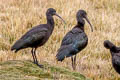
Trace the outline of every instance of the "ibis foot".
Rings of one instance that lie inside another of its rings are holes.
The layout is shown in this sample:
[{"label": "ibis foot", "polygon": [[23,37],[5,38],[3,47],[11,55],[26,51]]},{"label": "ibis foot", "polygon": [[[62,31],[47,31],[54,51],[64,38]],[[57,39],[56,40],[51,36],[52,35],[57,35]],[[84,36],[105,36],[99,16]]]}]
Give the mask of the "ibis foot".
[{"label": "ibis foot", "polygon": [[35,64],[41,68],[43,68],[45,67],[41,64]]},{"label": "ibis foot", "polygon": [[43,68],[43,65],[36,62],[32,62],[41,68]]}]

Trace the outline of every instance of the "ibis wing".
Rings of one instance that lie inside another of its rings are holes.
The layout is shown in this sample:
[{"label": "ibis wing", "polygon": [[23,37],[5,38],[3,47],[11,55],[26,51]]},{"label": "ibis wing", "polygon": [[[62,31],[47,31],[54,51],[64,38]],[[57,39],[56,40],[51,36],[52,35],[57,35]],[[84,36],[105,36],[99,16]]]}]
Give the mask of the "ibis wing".
[{"label": "ibis wing", "polygon": [[75,42],[76,41],[80,41],[84,35],[84,33],[81,33],[81,31],[77,29],[74,29],[72,30],[66,34],[66,35],[63,39],[61,45],[61,46],[64,45],[68,45]]},{"label": "ibis wing", "polygon": [[29,47],[34,44],[37,42],[35,41],[40,42],[42,38],[43,39],[46,35],[47,31],[47,29],[43,28],[45,29],[36,30],[38,29],[32,30],[28,32],[24,35],[18,40],[17,40],[13,46],[12,45],[11,50],[15,50],[15,52],[16,52],[21,49]]},{"label": "ibis wing", "polygon": [[39,43],[40,44],[42,40],[43,39],[44,39],[48,31],[48,25],[46,24],[41,24],[39,25],[34,27],[23,35],[20,39],[15,42],[15,43],[11,48],[11,50],[15,50],[15,52],[19,51],[21,49],[34,46]]},{"label": "ibis wing", "polygon": [[85,47],[82,47],[85,45],[87,41],[86,42],[87,39],[86,34],[79,32],[81,31],[74,30],[76,31],[73,30],[69,32],[68,32],[64,38],[63,37],[62,43],[60,49],[59,49],[57,54],[56,57],[58,61],[60,61],[64,60],[65,57],[69,57],[74,55]]},{"label": "ibis wing", "polygon": [[40,41],[45,37],[48,30],[49,29],[43,28],[44,29],[39,29],[41,30],[37,29],[33,31],[29,32],[29,34],[26,33],[23,37],[20,38],[25,42],[25,45],[28,45],[33,44],[38,41]]},{"label": "ibis wing", "polygon": [[62,41],[61,46],[64,45],[68,45],[72,43],[72,40],[74,36],[70,31],[69,33],[67,33],[65,37],[64,37]]}]

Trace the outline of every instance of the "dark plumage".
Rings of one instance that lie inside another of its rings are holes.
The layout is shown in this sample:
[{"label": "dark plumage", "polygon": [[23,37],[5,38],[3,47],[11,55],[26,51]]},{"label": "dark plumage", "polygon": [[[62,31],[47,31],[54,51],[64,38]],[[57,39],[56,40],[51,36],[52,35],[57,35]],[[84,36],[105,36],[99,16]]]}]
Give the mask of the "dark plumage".
[{"label": "dark plumage", "polygon": [[116,71],[117,72],[120,74],[120,47],[115,46],[113,43],[108,40],[105,40],[104,43],[104,47],[110,50],[110,51],[112,58],[112,64],[114,68]]},{"label": "dark plumage", "polygon": [[54,28],[54,22],[53,15],[59,16],[58,17],[64,21],[59,15],[57,15],[56,10],[52,8],[49,8],[46,13],[47,20],[47,24],[41,24],[37,26],[36,26],[23,35],[20,39],[15,42],[15,43],[11,48],[11,50],[15,50],[15,52],[16,52],[22,49],[30,47],[32,48],[32,52],[31,50],[33,58],[34,62],[34,63],[38,65],[38,63],[36,55],[36,49],[40,46],[44,45],[47,41],[52,33]]},{"label": "dark plumage", "polygon": [[[85,21],[84,20],[85,18],[90,25],[93,32],[93,29],[87,17],[87,13],[83,10],[79,10],[77,13],[76,17],[77,19],[77,25],[70,31],[69,31],[63,39],[61,45],[60,49],[59,49],[57,54],[56,57],[58,61],[63,61],[65,58],[70,57],[71,57],[72,62],[72,66],[74,70],[75,69],[76,61],[76,54],[82,50],[87,46],[88,42],[88,38],[85,32],[84,33],[84,29]],[[73,55],[75,55],[74,59],[73,56]]]}]

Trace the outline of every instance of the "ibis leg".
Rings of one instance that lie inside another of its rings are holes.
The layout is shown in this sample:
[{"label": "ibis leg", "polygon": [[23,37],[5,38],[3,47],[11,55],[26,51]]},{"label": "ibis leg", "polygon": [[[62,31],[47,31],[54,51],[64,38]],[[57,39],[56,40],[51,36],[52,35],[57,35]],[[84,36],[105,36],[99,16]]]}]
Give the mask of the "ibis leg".
[{"label": "ibis leg", "polygon": [[36,55],[36,47],[34,50],[34,55],[36,64],[38,64],[38,63]]},{"label": "ibis leg", "polygon": [[71,57],[72,65],[73,70],[74,68],[74,64],[73,57]]},{"label": "ibis leg", "polygon": [[76,68],[76,56],[75,54],[74,61],[74,71]]},{"label": "ibis leg", "polygon": [[39,64],[36,56],[36,47],[34,50],[34,55],[36,63],[40,68],[43,68],[43,65]]},{"label": "ibis leg", "polygon": [[34,62],[35,64],[36,62],[34,54],[34,49],[33,47],[31,51]]}]

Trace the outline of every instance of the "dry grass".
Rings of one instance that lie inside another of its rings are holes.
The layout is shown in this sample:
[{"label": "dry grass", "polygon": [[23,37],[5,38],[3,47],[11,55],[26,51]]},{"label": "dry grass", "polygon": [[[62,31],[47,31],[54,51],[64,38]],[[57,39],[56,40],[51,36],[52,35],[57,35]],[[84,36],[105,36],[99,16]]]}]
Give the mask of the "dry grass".
[{"label": "dry grass", "polygon": [[57,66],[68,67],[71,69],[71,61],[69,58],[65,60],[61,63],[62,62],[56,62],[55,57],[58,48],[59,48],[61,41],[63,37],[76,23],[76,13],[79,9],[83,9],[87,11],[90,22],[92,23],[94,28],[94,32],[91,32],[91,31],[88,24],[86,23],[85,27],[85,31],[87,34],[89,39],[89,43],[87,47],[81,52],[78,54],[77,59],[77,71],[85,75],[85,76],[93,78],[95,80],[117,80],[120,76],[116,73],[112,67],[111,62],[111,57],[109,51],[104,48],[103,45],[103,41],[107,39],[112,41],[113,42],[117,45],[119,45],[120,43],[120,38],[117,36],[120,36],[120,22],[119,24],[120,18],[120,1],[118,0],[98,0],[100,1],[94,0],[44,0],[0,0],[0,61],[15,60],[32,60],[32,55],[31,57],[30,49],[21,50],[16,55],[15,53],[10,51],[10,48],[15,41],[20,38],[23,34],[34,26],[42,23],[46,23],[46,18],[45,13],[47,9],[51,7],[55,8],[57,12],[67,23],[67,25],[65,25],[56,17],[54,17],[56,25],[53,33],[48,42],[42,47],[37,50],[37,54],[39,61],[47,61],[47,62]]}]

